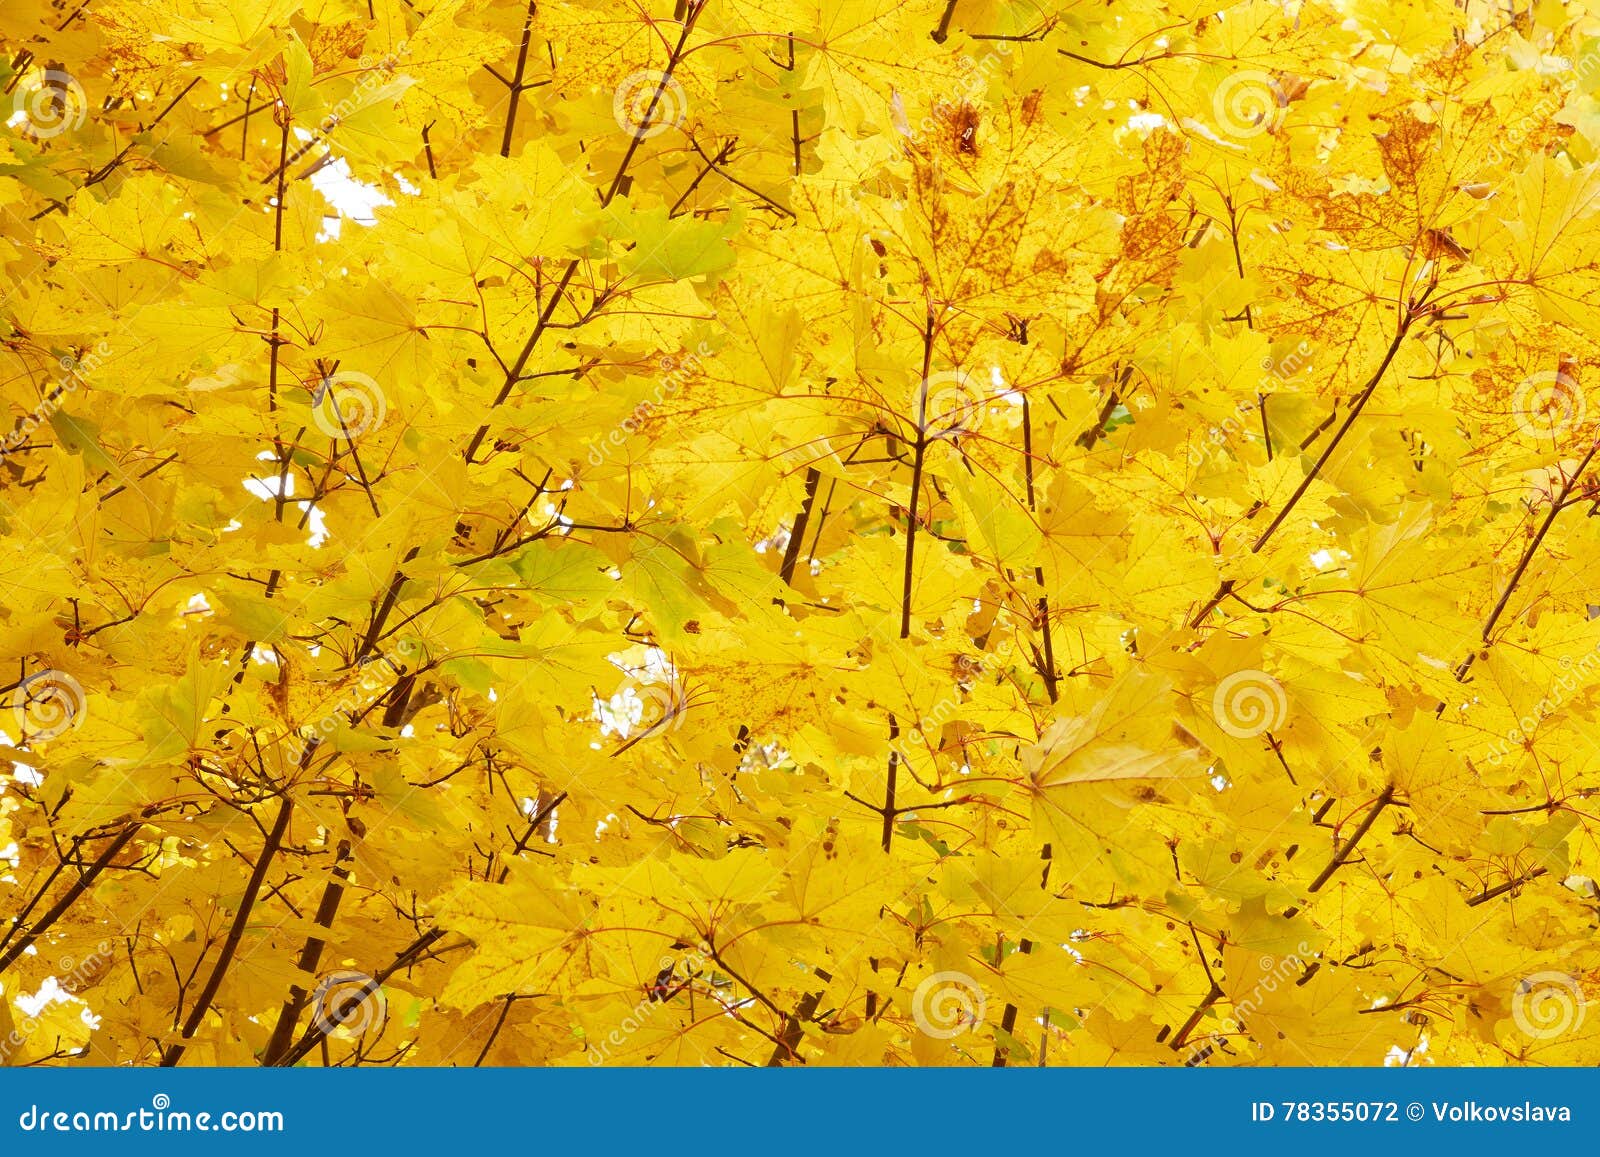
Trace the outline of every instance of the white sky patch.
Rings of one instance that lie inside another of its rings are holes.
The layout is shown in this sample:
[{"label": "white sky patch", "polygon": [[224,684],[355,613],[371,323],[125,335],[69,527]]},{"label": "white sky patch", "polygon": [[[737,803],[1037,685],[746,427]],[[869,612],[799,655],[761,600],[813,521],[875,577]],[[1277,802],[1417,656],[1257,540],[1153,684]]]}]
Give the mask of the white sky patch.
[{"label": "white sky patch", "polygon": [[358,181],[352,175],[347,161],[342,158],[324,166],[310,176],[310,182],[335,210],[337,215],[325,219],[324,229],[317,236],[318,241],[338,240],[344,219],[348,219],[360,225],[369,226],[376,224],[376,209],[382,206],[393,205],[393,201],[377,186]]},{"label": "white sky patch", "polygon": [[1025,400],[1024,395],[1007,384],[1000,366],[990,366],[990,373],[991,383],[995,390],[997,398],[1013,406],[1021,406]]},{"label": "white sky patch", "polygon": [[1213,144],[1222,147],[1241,153],[1246,151],[1245,146],[1237,142],[1220,136],[1203,122],[1191,117],[1186,117],[1181,120],[1182,127],[1204,138]]},{"label": "white sky patch", "polygon": [[308,514],[306,526],[310,533],[307,540],[307,545],[314,547],[320,547],[328,540],[328,535],[324,513],[321,509],[308,502],[302,502],[297,504],[302,511]]},{"label": "white sky patch", "polygon": [[535,520],[531,511],[526,517],[531,525],[548,525],[553,521],[561,526],[563,534],[570,533],[570,528],[574,525],[574,520],[563,514],[558,506],[553,502],[548,501],[542,504],[542,513],[544,517],[544,523],[540,523]]},{"label": "white sky patch", "polygon": [[[672,686],[677,678],[677,673],[667,653],[653,646],[607,655],[608,661],[628,675],[628,680],[607,699],[594,695],[592,717],[601,724],[601,738],[613,733],[623,739],[628,738],[643,720],[645,705],[638,692],[637,684]],[[641,652],[643,657],[636,667],[629,661]]]},{"label": "white sky patch", "polygon": [[[265,501],[271,501],[278,496],[281,477],[283,497],[291,500],[295,495],[296,476],[291,470],[280,475],[275,473],[264,476],[246,478],[242,483],[247,492]],[[321,547],[329,539],[324,512],[309,501],[294,502],[295,507],[306,515],[305,524],[309,533],[305,543],[311,547]],[[257,455],[258,460],[277,461],[274,451],[264,451]],[[229,529],[239,525],[236,521]]]},{"label": "white sky patch", "polygon": [[27,1016],[36,1017],[52,1004],[73,1002],[78,999],[62,987],[57,978],[53,975],[46,978],[38,991],[31,995],[19,994],[14,1001]]},{"label": "white sky patch", "polygon": [[[18,783],[28,787],[38,787],[44,783],[44,775],[34,767],[23,763],[13,763],[12,777]],[[4,730],[0,730],[0,744],[12,747],[16,745],[16,740]],[[0,853],[0,859],[11,858]],[[0,786],[0,794],[4,794],[4,789]]]},{"label": "white sky patch", "polygon": [[[253,495],[264,500],[272,500],[279,496],[280,477],[282,482],[283,498],[293,498],[295,488],[295,477],[292,471],[285,471],[281,475],[276,473],[263,477],[248,477],[243,481],[244,488]],[[267,450],[257,454],[257,460],[277,462],[277,457],[275,451]]]}]

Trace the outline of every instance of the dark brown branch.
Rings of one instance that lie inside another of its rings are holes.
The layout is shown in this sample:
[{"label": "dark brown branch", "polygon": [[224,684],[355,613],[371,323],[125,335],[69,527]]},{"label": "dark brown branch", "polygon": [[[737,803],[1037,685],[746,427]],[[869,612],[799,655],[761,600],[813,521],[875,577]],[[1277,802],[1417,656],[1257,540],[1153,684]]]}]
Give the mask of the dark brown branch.
[{"label": "dark brown branch", "polygon": [[1509,880],[1502,884],[1484,891],[1466,901],[1467,906],[1478,906],[1490,900],[1514,891],[1524,885],[1547,874],[1549,870],[1543,866],[1532,870],[1520,877]]},{"label": "dark brown branch", "polygon": [[1568,497],[1600,447],[1600,440],[1596,440],[1591,446],[1575,470],[1565,481],[1558,496],[1552,502],[1551,507],[1543,522],[1523,553],[1505,589],[1482,627],[1481,637],[1484,643],[1489,643],[1494,627],[1505,609],[1512,594],[1523,577],[1531,561],[1555,520],[1564,507]]},{"label": "dark brown branch", "polygon": [[1205,958],[1205,950],[1192,923],[1189,923],[1189,930],[1200,962],[1208,980],[1208,991],[1172,1039],[1170,1047],[1175,1052],[1182,1047],[1190,1034],[1206,1013],[1224,993],[1212,972]]},{"label": "dark brown branch", "polygon": [[1074,443],[1088,450],[1092,450],[1097,441],[1106,434],[1104,429],[1122,400],[1122,391],[1126,389],[1132,375],[1132,366],[1126,366],[1122,371],[1103,403],[1094,425],[1080,434]]},{"label": "dark brown branch", "polygon": [[[137,833],[141,826],[141,820],[133,820],[121,831],[52,907],[8,948],[0,960],[0,973],[4,972],[88,890],[98,876]],[[55,878],[54,872],[46,886]]]},{"label": "dark brown branch", "polygon": [[[352,1000],[347,1001],[348,1007],[357,1008],[393,974],[408,966],[445,934],[444,930],[434,929],[421,935],[399,954],[391,964],[375,976],[369,978]],[[295,1046],[274,1063],[274,1067],[289,1067],[295,1065],[322,1042],[333,1025],[330,1018],[320,1018],[307,1029]]]},{"label": "dark brown branch", "polygon": [[805,495],[801,509],[792,527],[780,571],[780,576],[786,585],[793,586],[793,575],[803,547],[803,540],[812,510],[820,476],[819,471],[813,468],[808,470],[805,480]]},{"label": "dark brown branch", "polygon": [[[267,834],[262,851],[256,862],[241,899],[220,954],[181,1031],[181,1039],[167,1047],[162,1056],[160,1067],[174,1067],[182,1057],[188,1042],[204,1020],[235,956],[269,868],[286,835],[293,810],[293,803],[286,795],[281,802],[272,830]],[[314,738],[308,748],[308,752],[316,747]]]},{"label": "dark brown branch", "polygon": [[474,1067],[481,1067],[504,1025],[512,1006],[517,998],[514,994],[508,994],[503,999],[503,1006],[494,1026],[487,1038],[474,1063]]},{"label": "dark brown branch", "polygon": [[634,132],[614,178],[602,201],[602,206],[608,206],[620,188],[637,149],[643,140],[667,88],[671,84],[674,72],[680,62],[689,37],[697,20],[705,7],[705,2],[693,4],[687,11],[678,40],[671,52],[666,67],[661,74],[644,115]]},{"label": "dark brown branch", "polygon": [[1390,784],[1383,789],[1373,806],[1355,830],[1337,850],[1332,858],[1307,889],[1309,893],[1317,893],[1346,861],[1357,845],[1372,827],[1383,810],[1393,802],[1395,791],[1394,785]]},{"label": "dark brown branch", "polygon": [[[683,25],[679,39],[660,78],[641,126],[635,133],[608,189],[601,199],[601,208],[608,207],[621,187],[644,133],[678,65],[695,21],[706,5],[700,2],[691,8]],[[549,326],[555,310],[563,298],[579,264],[578,258],[568,262],[561,278],[540,315],[535,327],[506,376],[501,389],[489,408],[494,410],[504,403],[519,380],[540,338]],[[476,431],[465,452],[465,461],[470,464],[490,428],[486,421]]]},{"label": "dark brown branch", "polygon": [[1102,70],[1111,71],[1139,67],[1156,60],[1169,58],[1172,54],[1161,53],[1126,61],[1106,62],[1098,60],[1063,49],[1057,49],[1058,53],[1065,57]]},{"label": "dark brown branch", "polygon": [[889,718],[889,735],[891,747],[888,757],[885,803],[881,810],[882,820],[882,847],[885,853],[890,853],[895,824],[898,814],[896,807],[897,775],[900,758],[900,752],[892,746],[899,735],[899,728],[896,718],[892,714]]},{"label": "dark brown branch", "polygon": [[1181,1048],[1188,1036],[1199,1023],[1206,1013],[1225,993],[1213,982],[1211,987],[1174,1036],[1169,1047],[1175,1051]]},{"label": "dark brown branch", "polygon": [[[403,571],[397,570],[392,577],[381,604],[375,613],[351,666],[359,666],[373,651],[380,637],[384,626],[394,607],[401,589],[407,580]],[[418,548],[412,548],[404,558],[408,562],[418,554]]]},{"label": "dark brown branch", "polygon": [[799,1059],[798,1048],[803,1038],[803,1024],[814,1017],[825,991],[825,987],[832,979],[831,974],[819,968],[813,971],[824,987],[813,993],[805,994],[791,1013],[786,1016],[778,1037],[778,1046],[767,1062],[767,1067],[779,1067],[787,1061]]},{"label": "dark brown branch", "polygon": [[[1043,653],[1040,672],[1045,681],[1047,696],[1053,704],[1059,699],[1059,680],[1055,662],[1048,595],[1045,591],[1044,568],[1036,565],[1034,569],[1035,580],[1041,591],[1037,601],[1037,611],[1041,628]],[[1022,403],[1025,478],[1028,508],[1031,513],[1035,510],[1035,488],[1031,422],[1031,406],[1025,394]]]},{"label": "dark brown branch", "polygon": [[1192,618],[1189,624],[1190,628],[1198,628],[1204,621],[1233,590],[1237,580],[1225,579],[1220,582],[1218,590]]},{"label": "dark brown branch", "polygon": [[[559,805],[567,799],[568,795],[567,791],[562,791],[537,810],[536,814],[531,819],[523,835],[516,841],[508,859],[520,855],[534,835]],[[510,871],[509,865],[504,865],[501,870],[498,882],[504,882]]]},{"label": "dark brown branch", "polygon": [[[88,189],[102,182],[123,163],[129,153],[139,141],[139,137],[159,125],[166,117],[199,81],[196,77],[178,93],[148,126],[142,127],[139,133],[122,148],[113,159],[98,169],[85,180],[82,189]],[[65,202],[53,201],[50,205],[36,214],[32,219],[37,220],[56,210],[65,208]]]},{"label": "dark brown branch", "polygon": [[523,27],[515,70],[511,79],[503,81],[508,87],[509,106],[504,128],[500,151],[502,157],[509,157],[519,107],[524,86],[524,79],[531,38],[531,28],[536,9],[536,0],[529,0],[528,8]]},{"label": "dark brown branch", "polygon": [[[335,862],[319,903],[314,922],[318,929],[330,930],[337,913],[350,872],[344,864],[350,858],[351,846],[349,841],[340,841],[335,852]],[[262,1058],[262,1063],[270,1066],[290,1045],[296,1023],[303,1008],[307,995],[306,990],[297,985],[291,987],[290,995],[282,1006],[271,1038]],[[327,940],[318,932],[312,932],[304,942],[298,961],[298,969],[305,974],[315,974]]]},{"label": "dark brown branch", "polygon": [[935,329],[935,319],[932,303],[928,302],[923,338],[922,372],[917,401],[917,435],[914,447],[913,472],[907,519],[907,535],[904,559],[901,610],[900,639],[909,638],[916,535],[918,527],[918,510],[927,442],[928,425],[927,406],[928,380],[931,370]]}]

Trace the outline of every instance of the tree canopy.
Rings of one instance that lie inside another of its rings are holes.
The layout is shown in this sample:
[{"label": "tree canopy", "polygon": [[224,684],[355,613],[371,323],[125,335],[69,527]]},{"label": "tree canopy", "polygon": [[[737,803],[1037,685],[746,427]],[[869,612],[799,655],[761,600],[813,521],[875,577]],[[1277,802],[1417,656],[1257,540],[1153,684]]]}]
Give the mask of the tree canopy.
[{"label": "tree canopy", "polygon": [[288,1065],[1184,1065],[1593,1062],[1600,1017],[1585,1019],[1584,992],[1600,981],[1596,825],[1600,634],[1591,587],[1600,511],[1600,310],[1600,18],[1586,2],[838,0],[6,0],[0,26],[0,730],[0,1056],[8,1063]]}]

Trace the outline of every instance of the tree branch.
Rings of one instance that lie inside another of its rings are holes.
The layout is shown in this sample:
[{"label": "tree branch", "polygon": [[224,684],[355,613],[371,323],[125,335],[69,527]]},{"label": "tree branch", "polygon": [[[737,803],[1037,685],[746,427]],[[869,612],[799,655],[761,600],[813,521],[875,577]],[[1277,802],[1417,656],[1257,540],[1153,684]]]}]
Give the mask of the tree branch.
[{"label": "tree branch", "polygon": [[[350,872],[343,864],[350,858],[351,846],[349,841],[341,841],[337,846],[334,865],[322,895],[314,921],[318,928],[331,930]],[[263,1064],[271,1065],[290,1045],[295,1025],[304,1006],[307,994],[305,989],[297,985],[291,987],[290,995],[281,1008],[273,1032],[263,1056]],[[326,940],[319,932],[307,936],[298,960],[298,969],[305,974],[315,974]]]},{"label": "tree branch", "polygon": [[[236,953],[273,857],[279,849],[286,834],[293,811],[293,802],[285,795],[280,805],[273,827],[269,833],[249,879],[220,954],[181,1031],[181,1039],[168,1047],[163,1054],[159,1067],[175,1067],[185,1051],[187,1044],[206,1016]],[[314,738],[307,750],[315,749],[317,742]]]},{"label": "tree branch", "polygon": [[[443,929],[433,929],[421,935],[399,954],[391,964],[375,976],[369,978],[349,1006],[357,1007],[379,988],[388,977],[407,966],[446,934]],[[329,1027],[322,1023],[314,1022],[295,1045],[273,1063],[272,1067],[291,1067],[301,1060],[326,1037]]]},{"label": "tree branch", "polygon": [[1307,889],[1309,893],[1317,893],[1346,861],[1357,845],[1372,827],[1383,810],[1394,801],[1395,786],[1391,783],[1382,790],[1374,805],[1351,835],[1336,851],[1332,858]]},{"label": "tree branch", "polygon": [[121,831],[52,907],[19,938],[0,958],[0,974],[5,971],[87,891],[97,877],[136,834],[143,824],[137,818]]},{"label": "tree branch", "polygon": [[1348,412],[1344,421],[1311,469],[1276,516],[1251,548],[1252,553],[1258,553],[1295,507],[1331,457],[1360,414],[1386,373],[1409,331],[1411,318],[1409,313],[1403,319],[1380,364],[1369,379]]}]

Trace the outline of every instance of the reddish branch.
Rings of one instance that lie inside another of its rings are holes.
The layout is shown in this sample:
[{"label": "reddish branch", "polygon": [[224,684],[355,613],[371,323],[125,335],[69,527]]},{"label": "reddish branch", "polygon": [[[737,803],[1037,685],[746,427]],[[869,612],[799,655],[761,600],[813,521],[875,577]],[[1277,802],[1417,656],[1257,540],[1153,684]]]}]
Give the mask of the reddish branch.
[{"label": "reddish branch", "polygon": [[[514,859],[520,855],[535,834],[568,796],[567,791],[561,791],[542,806],[530,820],[524,833],[516,841],[508,859]],[[502,867],[498,881],[503,883],[509,875],[510,869],[509,863]]]},{"label": "reddish branch", "polygon": [[[126,159],[130,151],[151,131],[160,124],[199,82],[199,78],[194,78],[176,95],[148,126],[143,126],[117,154],[114,158],[94,171],[84,182],[82,188],[87,189],[105,181]],[[57,210],[65,210],[67,204],[59,200],[54,200],[46,208],[33,215],[32,220],[37,220]]]},{"label": "reddish branch", "polygon": [[1408,313],[1397,328],[1396,333],[1381,362],[1358,395],[1341,425],[1318,459],[1283,507],[1251,548],[1253,553],[1258,553],[1295,507],[1337,449],[1382,380],[1409,331],[1412,316]]},{"label": "reddish branch", "polygon": [[810,468],[805,479],[805,495],[800,511],[793,524],[780,571],[780,576],[786,585],[793,586],[793,577],[803,546],[803,541],[812,511],[820,476],[818,469]]},{"label": "reddish branch", "polygon": [[1181,1049],[1190,1034],[1209,1010],[1225,993],[1212,973],[1205,956],[1205,949],[1201,943],[1192,923],[1188,926],[1199,958],[1209,983],[1208,991],[1180,1028],[1170,1043],[1170,1048],[1174,1051]]},{"label": "reddish branch", "polygon": [[[1004,1007],[1000,1026],[1002,1031],[1009,1036],[1013,1034],[1018,1011],[1017,1006],[1009,1001]],[[1046,862],[1042,872],[1040,884],[1041,890],[1047,886],[1052,856],[1052,845],[1046,844],[1042,851],[1041,858]],[[997,1042],[991,1067],[1006,1067],[1008,1063],[1009,1050],[1007,1046]],[[1031,954],[1033,942],[1025,937],[1020,940],[1018,947],[1023,956]],[[997,966],[1002,962],[997,953]]]},{"label": "reddish branch", "polygon": [[[1570,495],[1600,447],[1599,438],[1591,446],[1578,466],[1565,481],[1558,495],[1553,498],[1550,509],[1537,531],[1523,552],[1505,588],[1482,627],[1481,638],[1485,646],[1490,642],[1493,629],[1506,608],[1513,593],[1523,577],[1534,555],[1541,545],[1555,520],[1566,506]],[[1475,654],[1467,657],[1456,669],[1455,675],[1458,682],[1464,678],[1475,658]]]},{"label": "reddish branch", "polygon": [[1515,891],[1524,885],[1547,874],[1549,869],[1540,866],[1519,877],[1509,880],[1502,884],[1484,891],[1467,899],[1466,904],[1470,906],[1478,906],[1490,900]]},{"label": "reddish branch", "polygon": [[[1289,499],[1251,547],[1252,554],[1260,552],[1272,536],[1294,509],[1340,445],[1387,372],[1408,333],[1415,314],[1409,310],[1403,317],[1381,362],[1362,388],[1340,427]],[[1233,589],[1234,580],[1223,580],[1215,594],[1190,621],[1190,626],[1196,629]]]},{"label": "reddish branch", "polygon": [[[1059,691],[1053,646],[1049,600],[1045,588],[1045,580],[1042,566],[1034,566],[1035,581],[1041,591],[1037,601],[1037,611],[1042,633],[1042,653],[1039,657],[1039,671],[1045,682],[1048,698],[1053,703],[1058,701]],[[1027,500],[1030,513],[1035,511],[1035,491],[1031,423],[1031,407],[1025,395],[1022,402],[1024,450],[1024,460]]]},{"label": "reddish branch", "polygon": [[891,749],[888,758],[885,798],[885,802],[882,810],[882,847],[885,853],[890,852],[897,814],[896,804],[897,778],[900,754],[892,745],[899,735],[898,723],[892,714],[889,719]]},{"label": "reddish branch", "polygon": [[507,81],[509,106],[499,154],[503,157],[509,158],[522,93],[526,87],[524,80],[531,39],[532,22],[536,11],[536,0],[530,0],[523,28],[515,70],[511,79]]}]

